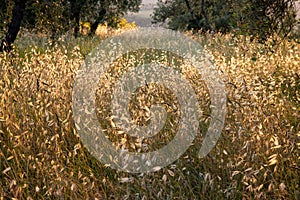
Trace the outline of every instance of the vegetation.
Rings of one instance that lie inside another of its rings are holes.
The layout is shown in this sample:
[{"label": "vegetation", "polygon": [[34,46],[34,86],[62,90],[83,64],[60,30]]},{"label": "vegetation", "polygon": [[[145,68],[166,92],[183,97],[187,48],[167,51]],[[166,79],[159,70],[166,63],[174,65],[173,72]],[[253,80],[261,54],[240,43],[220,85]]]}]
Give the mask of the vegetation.
[{"label": "vegetation", "polygon": [[[227,98],[227,115],[222,135],[214,149],[206,157],[199,159],[198,153],[210,120],[210,94],[198,71],[184,71],[185,63],[177,55],[161,50],[145,49],[128,53],[115,60],[107,71],[99,79],[99,87],[96,94],[97,117],[100,125],[117,148],[125,148],[130,151],[143,152],[155,150],[164,146],[175,136],[180,116],[180,108],[171,90],[156,84],[147,84],[136,91],[130,102],[129,108],[134,120],[140,125],[147,125],[149,107],[154,104],[163,102],[168,114],[166,125],[157,135],[142,141],[128,135],[114,126],[110,104],[112,86],[121,75],[141,62],[148,63],[155,61],[179,69],[195,89],[203,115],[199,123],[200,127],[199,133],[190,148],[174,163],[154,173],[133,174],[116,171],[96,160],[82,144],[74,124],[72,106],[72,94],[75,76],[85,58],[103,39],[124,31],[137,28],[134,23],[129,23],[121,16],[128,11],[137,11],[140,0],[129,1],[105,0],[72,1],[66,0],[41,1],[27,0],[25,6],[21,0],[6,0],[0,6],[0,35],[4,42],[16,40],[9,48],[0,53],[0,199],[262,199],[299,199],[300,193],[300,47],[299,38],[287,37],[292,26],[296,23],[291,0],[277,1],[252,1],[248,0],[236,1],[172,0],[160,1],[153,18],[158,22],[168,21],[170,28],[188,30],[185,34],[199,42],[216,65],[219,73],[226,86]],[[14,18],[23,18],[22,22],[14,23]],[[24,12],[22,17],[19,11],[20,7]],[[9,29],[16,31],[11,35]]]},{"label": "vegetation", "polygon": [[198,30],[214,32],[223,32],[221,33],[234,32],[240,33],[255,37],[258,36],[261,41],[265,41],[270,36],[274,34],[284,36],[288,35],[297,24],[296,15],[295,4],[298,0],[234,0],[229,1],[209,0],[159,0],[153,18],[155,23],[164,22],[168,23],[169,28],[179,30]]},{"label": "vegetation", "polygon": [[141,3],[141,0],[133,0],[129,1],[125,0],[120,1],[112,0],[90,0],[86,1],[80,0],[58,0],[48,1],[44,0],[40,1],[30,0],[5,0],[5,4],[1,5],[2,9],[0,15],[0,21],[4,21],[0,25],[0,34],[3,30],[6,34],[1,43],[0,48],[0,52],[4,50],[9,51],[12,43],[14,42],[16,38],[21,26],[28,29],[31,32],[48,34],[53,40],[68,31],[73,30],[74,35],[75,37],[79,36],[80,25],[80,21],[88,21],[91,23],[90,34],[94,35],[99,24],[104,24],[105,22],[112,27],[116,26],[123,15],[130,11],[137,12]]},{"label": "vegetation", "polygon": [[[254,41],[250,42],[250,38],[246,36],[198,34],[190,36],[199,41],[209,53],[216,64],[225,83],[228,95],[228,102],[226,123],[221,137],[217,145],[207,157],[200,159],[196,156],[202,141],[200,136],[184,155],[173,164],[154,173],[144,174],[130,174],[115,171],[97,161],[83,146],[77,135],[72,118],[72,89],[76,72],[88,52],[102,40],[89,38],[67,38],[51,46],[33,46],[25,49],[21,46],[8,53],[0,54],[0,147],[0,196],[5,198],[26,199],[92,199],[204,199],[298,199],[300,192],[299,188],[300,166],[300,68],[300,44],[293,40],[284,40],[274,47],[272,38],[264,45]],[[196,86],[200,83],[197,74],[187,74]],[[124,142],[124,136],[115,136],[119,140]],[[124,145],[130,145],[132,141],[126,139]],[[159,144],[156,138],[151,145]],[[16,42],[18,46],[25,39]],[[199,90],[201,96],[205,90]],[[113,70],[107,73],[117,73]]]}]

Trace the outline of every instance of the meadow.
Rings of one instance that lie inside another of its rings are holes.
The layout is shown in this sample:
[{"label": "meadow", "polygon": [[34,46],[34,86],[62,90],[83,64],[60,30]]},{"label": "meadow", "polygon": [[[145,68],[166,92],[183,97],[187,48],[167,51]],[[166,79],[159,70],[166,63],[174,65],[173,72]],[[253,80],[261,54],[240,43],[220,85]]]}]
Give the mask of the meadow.
[{"label": "meadow", "polygon": [[[275,43],[275,38],[270,38],[264,45],[246,36],[185,33],[202,44],[218,68],[219,73],[226,85],[227,99],[227,111],[226,120],[222,135],[214,149],[204,158],[198,158],[197,153],[201,144],[201,137],[197,138],[192,146],[176,162],[154,173],[134,174],[116,171],[102,164],[92,156],[82,144],[75,128],[72,116],[72,90],[76,73],[88,53],[102,41],[103,37],[64,37],[54,43],[23,33],[16,43],[15,49],[10,53],[0,53],[0,199],[170,199],[300,199],[300,42],[295,39],[285,39]],[[197,75],[187,74],[197,86],[201,81]],[[205,123],[210,122],[207,114],[202,127],[205,131]],[[130,146],[130,141],[124,144]]]}]

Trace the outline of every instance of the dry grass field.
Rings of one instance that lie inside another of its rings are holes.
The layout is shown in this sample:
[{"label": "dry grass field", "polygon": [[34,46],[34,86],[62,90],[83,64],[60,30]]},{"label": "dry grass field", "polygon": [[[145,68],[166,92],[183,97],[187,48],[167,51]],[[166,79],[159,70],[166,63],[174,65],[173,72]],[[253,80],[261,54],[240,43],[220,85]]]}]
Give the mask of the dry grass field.
[{"label": "dry grass field", "polygon": [[72,89],[76,73],[88,52],[101,42],[101,39],[81,38],[77,39],[67,38],[54,44],[30,46],[18,45],[13,52],[0,54],[0,199],[174,199],[300,199],[300,46],[299,42],[286,39],[275,45],[272,39],[263,45],[244,36],[222,35],[189,35],[202,44],[218,67],[219,73],[226,85],[227,99],[227,116],[222,135],[217,144],[207,157],[201,159],[197,157],[201,138],[196,140],[192,146],[173,164],[154,173],[142,174],[132,174],[119,172],[105,166],[91,156],[83,146],[77,134],[72,117]]}]

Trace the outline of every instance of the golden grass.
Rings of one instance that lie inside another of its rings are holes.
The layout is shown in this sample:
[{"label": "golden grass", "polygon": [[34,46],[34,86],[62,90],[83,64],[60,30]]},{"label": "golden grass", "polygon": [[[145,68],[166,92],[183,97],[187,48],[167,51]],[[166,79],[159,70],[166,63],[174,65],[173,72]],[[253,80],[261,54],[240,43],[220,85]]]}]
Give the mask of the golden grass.
[{"label": "golden grass", "polygon": [[247,37],[234,37],[230,35],[192,36],[204,45],[218,67],[220,74],[225,81],[228,94],[228,102],[226,123],[221,137],[217,145],[209,155],[202,159],[196,158],[200,143],[195,142],[181,158],[170,166],[155,173],[135,175],[119,172],[104,166],[90,155],[82,145],[77,135],[72,118],[72,89],[76,72],[88,51],[78,47],[56,46],[42,50],[34,47],[20,55],[18,51],[0,55],[0,193],[1,199],[11,198],[20,199],[166,199],[291,199],[298,199],[300,195],[300,60],[300,44],[294,41],[285,40],[277,46],[271,47],[272,41],[266,46],[255,42],[251,43]]}]

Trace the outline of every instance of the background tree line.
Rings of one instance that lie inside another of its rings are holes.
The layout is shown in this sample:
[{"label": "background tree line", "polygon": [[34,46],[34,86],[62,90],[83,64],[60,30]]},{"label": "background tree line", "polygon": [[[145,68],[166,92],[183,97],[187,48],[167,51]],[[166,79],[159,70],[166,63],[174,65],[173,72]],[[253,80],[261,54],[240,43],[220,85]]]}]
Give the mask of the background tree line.
[{"label": "background tree line", "polygon": [[[189,30],[227,33],[232,31],[241,34],[248,34],[263,41],[275,33],[281,36],[286,37],[299,22],[296,19],[295,3],[300,0],[201,0],[158,0],[157,7],[154,12],[153,19],[153,23],[167,23],[169,28],[179,30]],[[91,28],[90,35],[94,34],[99,24],[106,22],[110,26],[115,26],[119,18],[129,11],[133,12],[137,12],[142,0],[1,0],[0,9],[0,29],[5,35],[1,42],[0,51],[4,49],[9,50],[11,45],[15,40],[20,28],[23,27],[32,32],[43,32],[54,38],[66,31],[73,30],[74,36],[78,36],[80,21],[87,21],[91,22]]]},{"label": "background tree line", "polygon": [[9,50],[11,45],[15,40],[20,28],[23,27],[33,32],[45,33],[53,38],[63,33],[72,29],[75,37],[78,36],[80,21],[87,21],[91,22],[91,30],[90,34],[94,34],[99,24],[107,22],[109,26],[115,26],[120,18],[129,11],[133,12],[137,12],[141,3],[141,0],[0,0],[5,2],[0,4],[0,31],[6,33],[1,43],[0,50]]},{"label": "background tree line", "polygon": [[251,35],[253,37],[258,37],[262,42],[275,33],[284,37],[288,35],[297,24],[300,22],[296,20],[296,13],[295,4],[300,0],[158,0],[158,6],[155,10],[153,18],[155,23],[165,22],[172,29],[190,30],[192,29],[197,31],[199,30],[213,32],[220,32],[224,33],[232,31],[239,33]]}]

